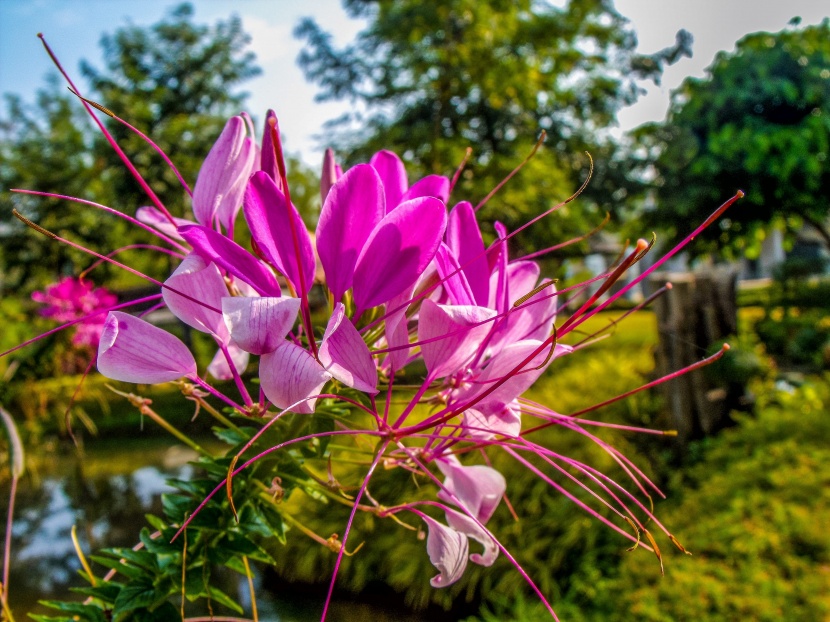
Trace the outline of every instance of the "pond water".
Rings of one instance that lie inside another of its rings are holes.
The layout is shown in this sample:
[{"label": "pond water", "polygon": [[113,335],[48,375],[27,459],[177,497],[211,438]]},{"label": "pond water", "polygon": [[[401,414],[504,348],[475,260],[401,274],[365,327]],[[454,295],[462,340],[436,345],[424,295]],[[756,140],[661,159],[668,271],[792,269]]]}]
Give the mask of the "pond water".
[{"label": "pond water", "polygon": [[[80,564],[71,540],[71,529],[74,524],[86,556],[102,547],[134,545],[147,513],[162,514],[160,496],[169,489],[166,478],[189,478],[195,468],[188,463],[197,455],[186,447],[171,444],[167,438],[138,438],[113,441],[89,440],[81,457],[70,445],[61,444],[40,449],[38,453],[43,456],[20,483],[16,500],[11,553],[12,562],[9,583],[9,600],[16,619],[26,619],[26,613],[58,614],[37,603],[44,599],[71,599],[70,587],[86,584],[78,575]],[[325,591],[319,588],[301,589],[269,583],[277,580],[257,574],[254,580],[260,621],[309,622],[319,620]],[[333,603],[328,620],[332,622],[408,622],[449,620],[439,614],[409,613],[393,607],[386,609],[370,603],[341,599]],[[228,571],[221,588],[249,609],[250,601],[246,579]],[[8,504],[8,486],[0,488],[0,510],[5,518]],[[207,614],[188,605],[187,616]]]}]

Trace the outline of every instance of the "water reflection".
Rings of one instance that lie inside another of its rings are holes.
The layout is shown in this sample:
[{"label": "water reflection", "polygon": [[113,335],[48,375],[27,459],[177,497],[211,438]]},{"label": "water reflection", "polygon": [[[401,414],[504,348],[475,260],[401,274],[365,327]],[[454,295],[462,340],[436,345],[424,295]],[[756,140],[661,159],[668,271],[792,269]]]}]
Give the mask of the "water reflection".
[{"label": "water reflection", "polygon": [[[77,573],[80,567],[70,536],[72,526],[77,525],[79,540],[86,554],[104,547],[135,545],[147,513],[161,514],[160,494],[169,490],[166,479],[172,477],[189,478],[193,473],[193,467],[186,463],[196,457],[194,453],[179,448],[169,449],[169,442],[152,439],[89,446],[82,457],[66,446],[51,452],[51,458],[40,462],[20,484],[12,533],[12,561],[9,590],[12,608],[21,618],[25,612],[47,612],[36,604],[37,600],[67,597],[69,587],[84,584]],[[3,515],[7,508],[9,492],[1,490]],[[137,467],[136,460],[141,460],[143,466]]]},{"label": "water reflection", "polygon": [[[69,587],[87,585],[78,574],[80,565],[69,534],[75,524],[81,545],[87,555],[103,547],[131,547],[136,543],[147,513],[162,515],[160,496],[171,488],[165,483],[168,478],[191,478],[196,470],[188,462],[196,458],[196,453],[182,446],[171,447],[168,438],[150,438],[88,443],[84,456],[80,458],[69,445],[44,452],[50,456],[28,472],[19,485],[12,542],[12,562],[9,585],[10,603],[16,619],[25,619],[27,613],[57,614],[39,604],[38,600],[72,598]],[[319,620],[325,596],[325,586],[297,589],[293,586],[268,591],[279,579],[258,573],[254,576],[260,621],[309,622]],[[418,614],[401,611],[394,603],[385,608],[371,603],[335,600],[328,616],[329,622],[439,622],[451,620],[440,612]],[[221,589],[234,597],[250,612],[250,599],[246,580],[230,570],[212,575]],[[0,510],[5,517],[8,501],[8,486],[0,488]],[[188,615],[207,614],[188,604]]]}]

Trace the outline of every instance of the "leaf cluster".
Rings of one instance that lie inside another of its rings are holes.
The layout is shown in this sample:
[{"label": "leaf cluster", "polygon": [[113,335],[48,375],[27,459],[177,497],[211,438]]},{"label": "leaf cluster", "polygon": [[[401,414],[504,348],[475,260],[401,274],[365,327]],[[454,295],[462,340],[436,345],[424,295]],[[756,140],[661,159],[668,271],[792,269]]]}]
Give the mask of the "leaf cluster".
[{"label": "leaf cluster", "polygon": [[650,168],[655,175],[655,209],[644,214],[648,220],[677,237],[703,220],[718,205],[740,188],[747,194],[720,222],[703,233],[690,249],[700,254],[721,249],[724,253],[757,256],[760,245],[770,228],[778,228],[793,236],[803,224],[812,227],[830,247],[830,236],[826,227],[830,183],[830,20],[826,19],[821,24],[804,27],[792,27],[777,33],[757,32],[741,39],[733,52],[719,52],[704,78],[687,78],[674,94],[666,123],[650,125],[639,130],[644,168]]},{"label": "leaf cluster", "polygon": [[[350,15],[368,20],[368,25],[350,45],[337,49],[326,31],[309,18],[301,22],[294,33],[307,44],[297,60],[309,80],[320,85],[319,101],[348,100],[356,104],[353,112],[331,123],[334,146],[348,154],[347,162],[364,161],[375,151],[388,148],[401,154],[417,173],[450,174],[470,146],[474,153],[458,185],[456,198],[477,202],[525,157],[542,130],[547,134],[547,147],[517,182],[512,197],[499,196],[484,218],[504,220],[512,229],[566,197],[584,181],[588,167],[584,151],[590,151],[599,165],[587,195],[600,211],[625,198],[617,192],[624,177],[617,146],[606,133],[621,108],[634,102],[642,91],[642,80],[659,81],[663,67],[690,53],[691,36],[681,30],[674,46],[652,55],[637,54],[635,33],[610,2],[599,0],[572,0],[562,8],[529,0],[482,3],[469,0],[435,3],[381,0],[352,0],[344,3]],[[558,214],[555,223],[540,225],[526,243],[529,248],[544,248],[570,231],[588,232],[603,217],[601,212]]]}]

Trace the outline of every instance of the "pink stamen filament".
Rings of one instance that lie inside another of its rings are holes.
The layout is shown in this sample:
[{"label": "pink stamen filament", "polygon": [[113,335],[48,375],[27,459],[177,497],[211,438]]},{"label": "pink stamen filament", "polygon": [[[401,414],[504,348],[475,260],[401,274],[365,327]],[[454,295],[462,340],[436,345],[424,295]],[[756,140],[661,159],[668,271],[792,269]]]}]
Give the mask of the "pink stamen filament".
[{"label": "pink stamen filament", "polygon": [[[170,222],[175,225],[175,222],[172,216],[117,143],[113,137],[93,111],[93,107],[84,101],[83,102],[84,107],[102,132],[108,142],[116,152],[124,164],[157,208],[161,211]],[[41,33],[37,33],[47,53],[59,71],[76,94],[81,93],[62,66]]]},{"label": "pink stamen filament", "polygon": [[158,230],[128,215],[113,208],[91,201],[80,198],[54,193],[22,189],[11,189],[10,192],[60,199],[87,205],[124,219],[132,224],[145,230],[184,253],[188,253],[189,249],[173,239],[167,236]]}]

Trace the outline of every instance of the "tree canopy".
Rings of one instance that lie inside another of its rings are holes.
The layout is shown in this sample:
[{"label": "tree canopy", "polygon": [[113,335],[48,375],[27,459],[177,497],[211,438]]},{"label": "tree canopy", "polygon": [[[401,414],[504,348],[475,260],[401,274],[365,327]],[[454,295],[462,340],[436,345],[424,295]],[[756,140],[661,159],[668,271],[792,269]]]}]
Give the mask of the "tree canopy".
[{"label": "tree canopy", "polygon": [[[61,200],[7,194],[8,188],[26,188],[89,199],[131,214],[149,200],[75,100],[54,77],[31,106],[18,97],[8,97],[0,129],[0,202],[2,218],[10,227],[4,245],[2,268],[7,287],[21,284],[40,274],[49,279],[84,268],[90,262],[64,246],[23,232],[23,226],[11,217],[12,206],[50,230],[97,249],[129,244],[137,234],[132,228],[89,207]],[[246,95],[237,86],[259,73],[238,16],[209,26],[194,23],[192,5],[182,4],[158,23],[147,28],[129,25],[101,38],[106,66],[102,70],[82,62],[82,71],[92,87],[83,94],[102,104],[146,133],[172,158],[186,180],[192,184],[203,160],[229,116],[238,113]],[[112,133],[154,189],[175,213],[182,214],[188,205],[183,191],[171,171],[145,142],[114,121],[104,119]]]},{"label": "tree canopy", "polygon": [[[344,0],[345,9],[352,17],[369,19],[369,24],[351,44],[337,50],[330,35],[311,19],[302,20],[294,33],[307,43],[298,60],[308,79],[320,86],[319,100],[351,100],[358,111],[332,122],[332,142],[353,161],[364,160],[380,147],[396,150],[420,173],[451,173],[470,146],[474,152],[456,198],[480,199],[527,155],[543,129],[547,134],[547,148],[531,162],[520,181],[502,194],[490,214],[514,226],[569,195],[585,178],[589,163],[583,152],[590,151],[599,167],[588,194],[603,211],[616,201],[607,186],[617,189],[614,168],[617,159],[616,146],[605,129],[614,124],[618,111],[638,98],[643,80],[659,81],[664,65],[690,53],[691,36],[681,30],[675,46],[652,55],[637,54],[635,33],[609,0],[570,0],[563,9],[532,0],[487,2],[473,0],[427,3],[410,0]],[[561,218],[536,233],[536,245],[542,245],[571,224],[576,231],[585,232],[586,220]]]},{"label": "tree canopy", "polygon": [[719,52],[704,78],[688,78],[674,94],[666,122],[642,128],[639,134],[650,155],[643,162],[655,170],[656,209],[646,214],[655,224],[675,234],[691,229],[740,187],[747,196],[733,207],[721,224],[703,233],[694,249],[699,253],[719,249],[753,255],[770,227],[779,227],[791,235],[805,223],[815,229],[830,248],[830,234],[827,227],[830,190],[830,170],[827,159],[830,154],[830,20],[825,19],[821,24],[799,28],[795,19],[789,28],[778,33],[758,32],[739,40],[733,53]]}]

